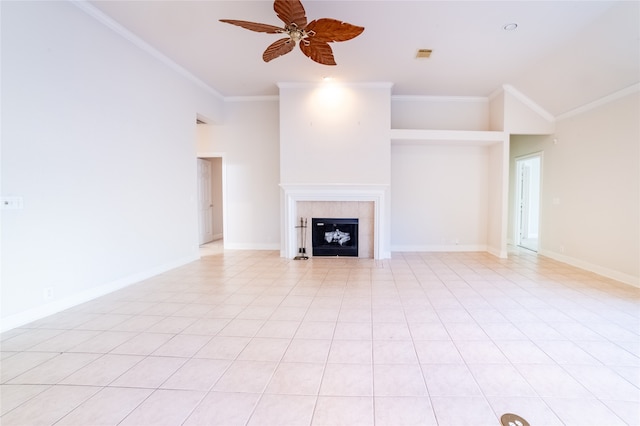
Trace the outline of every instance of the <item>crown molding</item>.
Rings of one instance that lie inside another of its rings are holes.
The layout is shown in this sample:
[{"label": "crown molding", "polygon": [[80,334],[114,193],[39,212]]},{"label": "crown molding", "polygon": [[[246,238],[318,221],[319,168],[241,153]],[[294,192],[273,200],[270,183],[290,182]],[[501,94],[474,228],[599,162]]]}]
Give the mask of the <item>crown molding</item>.
[{"label": "crown molding", "polygon": [[226,102],[268,102],[279,101],[279,95],[271,95],[269,96],[233,96],[225,97],[224,100]]},{"label": "crown molding", "polygon": [[439,96],[417,95],[392,95],[391,98],[392,101],[427,102],[444,102],[448,103],[455,102],[470,103],[474,102],[481,103],[489,103],[489,97],[473,96]]},{"label": "crown molding", "polygon": [[556,118],[550,113],[530,98],[519,91],[512,86],[508,84],[504,84],[502,87],[503,91],[513,96],[521,102],[539,115],[547,121],[552,123],[556,121]]},{"label": "crown molding", "polygon": [[632,94],[640,91],[640,82],[620,90],[596,100],[561,114],[555,119],[559,120],[563,120],[583,113]]},{"label": "crown molding", "polygon": [[162,62],[164,64],[209,93],[222,101],[225,98],[217,91],[168,57],[150,45],[145,41],[121,25],[91,4],[86,0],[69,0],[69,2],[119,35],[143,51]]},{"label": "crown molding", "polygon": [[331,83],[319,82],[314,83],[312,82],[278,82],[277,85],[280,89],[287,88],[314,88],[319,87],[325,84],[331,84],[343,87],[368,88],[376,88],[391,89],[394,83],[388,82],[347,82],[345,83],[336,81]]}]

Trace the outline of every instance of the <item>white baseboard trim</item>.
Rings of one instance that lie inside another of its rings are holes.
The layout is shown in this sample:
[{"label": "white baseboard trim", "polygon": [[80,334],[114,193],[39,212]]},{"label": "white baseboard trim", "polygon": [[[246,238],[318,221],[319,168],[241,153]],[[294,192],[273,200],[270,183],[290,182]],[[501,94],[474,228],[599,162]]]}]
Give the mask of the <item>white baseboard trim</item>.
[{"label": "white baseboard trim", "polygon": [[275,250],[280,251],[280,243],[269,243],[263,244],[245,243],[247,244],[241,243],[228,243],[226,240],[224,244],[224,249],[227,250]]},{"label": "white baseboard trim", "polygon": [[71,295],[27,310],[19,313],[3,317],[0,327],[0,332],[4,332],[24,325],[57,313],[107,294],[152,277],[176,268],[199,259],[199,255],[194,255],[135,274]]},{"label": "white baseboard trim", "polygon": [[492,247],[488,246],[486,251],[491,254],[499,258],[506,259],[508,258],[508,251],[505,249],[499,249]]},{"label": "white baseboard trim", "polygon": [[578,259],[558,253],[547,250],[539,250],[539,254],[550,258],[593,273],[608,278],[636,287],[640,287],[640,278],[638,277],[627,274],[607,268]]},{"label": "white baseboard trim", "polygon": [[488,251],[486,245],[414,245],[397,245],[391,247],[391,252],[481,252]]}]

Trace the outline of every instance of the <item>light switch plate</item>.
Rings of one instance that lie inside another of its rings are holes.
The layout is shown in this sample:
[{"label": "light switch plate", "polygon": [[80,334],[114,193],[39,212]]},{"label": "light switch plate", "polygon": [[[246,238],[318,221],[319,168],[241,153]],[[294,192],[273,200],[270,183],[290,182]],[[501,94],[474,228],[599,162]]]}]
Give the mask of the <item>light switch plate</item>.
[{"label": "light switch plate", "polygon": [[18,196],[12,196],[8,197],[0,197],[0,205],[3,210],[19,210],[23,209],[23,198]]}]

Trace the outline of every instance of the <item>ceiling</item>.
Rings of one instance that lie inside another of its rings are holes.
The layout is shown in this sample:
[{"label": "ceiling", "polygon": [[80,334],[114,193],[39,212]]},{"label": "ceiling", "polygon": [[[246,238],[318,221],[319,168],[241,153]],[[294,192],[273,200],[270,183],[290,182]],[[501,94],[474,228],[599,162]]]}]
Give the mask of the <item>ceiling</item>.
[{"label": "ceiling", "polygon": [[[506,84],[510,84],[552,114],[556,116],[638,83],[640,76],[640,14],[638,1],[429,1],[303,0],[308,20],[327,17],[365,27],[363,34],[347,42],[332,43],[337,66],[321,65],[311,61],[298,49],[268,63],[263,62],[262,53],[268,45],[283,36],[256,32],[219,22],[219,19],[238,19],[281,26],[270,1],[206,1],[132,1],[112,0],[89,3],[204,82],[224,97],[268,96],[278,95],[278,82],[318,82],[327,76],[344,83],[365,82],[391,82],[393,96],[488,96]],[[434,50],[429,59],[415,59],[417,50],[423,48]],[[517,23],[517,30],[507,31],[502,28],[509,23]]]}]

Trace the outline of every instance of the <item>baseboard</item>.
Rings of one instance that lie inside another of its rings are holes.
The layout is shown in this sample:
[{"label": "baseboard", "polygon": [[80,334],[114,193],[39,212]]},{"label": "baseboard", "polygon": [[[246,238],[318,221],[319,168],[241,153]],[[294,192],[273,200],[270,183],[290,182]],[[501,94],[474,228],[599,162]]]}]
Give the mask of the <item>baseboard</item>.
[{"label": "baseboard", "polygon": [[176,268],[199,259],[199,255],[194,255],[139,273],[128,276],[109,283],[98,286],[51,302],[46,304],[29,309],[25,311],[2,318],[2,323],[0,326],[0,332],[4,332],[30,323],[105,295],[152,277]]},{"label": "baseboard", "polygon": [[396,245],[391,247],[391,252],[483,252],[488,251],[486,245],[414,245]]},{"label": "baseboard", "polygon": [[275,243],[257,244],[249,243],[245,244],[241,243],[230,243],[225,240],[224,247],[225,250],[265,250],[269,251],[273,250],[280,251],[280,243]]},{"label": "baseboard", "polygon": [[544,256],[593,273],[608,278],[636,287],[640,287],[640,278],[594,264],[578,259],[558,253],[546,250],[539,250],[538,253]]}]

